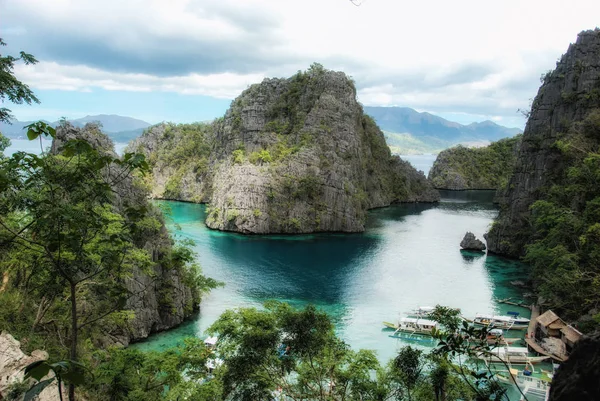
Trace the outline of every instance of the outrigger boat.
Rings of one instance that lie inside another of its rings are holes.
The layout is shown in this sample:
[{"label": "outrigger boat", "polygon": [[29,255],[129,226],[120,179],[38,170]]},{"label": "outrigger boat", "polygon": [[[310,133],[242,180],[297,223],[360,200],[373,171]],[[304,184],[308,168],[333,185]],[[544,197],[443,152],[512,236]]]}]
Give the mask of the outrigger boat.
[{"label": "outrigger boat", "polygon": [[[517,312],[509,312],[510,316],[497,316],[478,314],[476,316],[472,321],[473,324],[485,326],[492,328],[496,328],[510,330],[522,330],[527,329],[530,321],[530,319],[519,317]],[[465,320],[469,321],[468,319]]]},{"label": "outrigger boat", "polygon": [[[538,377],[534,377],[535,368],[531,364],[527,364],[522,371],[509,367],[509,371],[498,371],[496,377],[500,382],[506,385],[517,385],[529,401],[547,401],[548,399],[551,381],[551,378]],[[525,400],[521,396],[520,401]]]},{"label": "outrigger boat", "polygon": [[518,364],[533,364],[541,362],[550,358],[549,356],[530,357],[528,354],[528,347],[507,347],[501,347],[495,348],[486,353],[480,353],[476,356],[480,359],[493,363]]},{"label": "outrigger boat", "polygon": [[396,324],[388,322],[383,322],[384,326],[390,328],[395,329],[395,334],[398,332],[404,332],[413,334],[432,335],[434,330],[439,330],[440,328],[438,322],[431,320],[419,318],[403,317],[402,316]]}]

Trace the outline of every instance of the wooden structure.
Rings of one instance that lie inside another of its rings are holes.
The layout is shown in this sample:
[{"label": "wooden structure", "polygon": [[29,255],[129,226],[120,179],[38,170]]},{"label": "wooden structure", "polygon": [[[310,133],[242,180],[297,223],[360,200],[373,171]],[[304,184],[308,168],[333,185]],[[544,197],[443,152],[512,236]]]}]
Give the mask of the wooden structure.
[{"label": "wooden structure", "polygon": [[[535,351],[541,354],[550,356],[561,362],[566,360],[574,345],[583,334],[570,325],[565,322],[550,309],[544,313],[534,318],[533,314],[530,323],[526,340],[527,344]],[[542,342],[548,339],[556,339],[552,341],[562,344],[561,346],[562,350],[558,351],[550,352],[542,346]]]}]

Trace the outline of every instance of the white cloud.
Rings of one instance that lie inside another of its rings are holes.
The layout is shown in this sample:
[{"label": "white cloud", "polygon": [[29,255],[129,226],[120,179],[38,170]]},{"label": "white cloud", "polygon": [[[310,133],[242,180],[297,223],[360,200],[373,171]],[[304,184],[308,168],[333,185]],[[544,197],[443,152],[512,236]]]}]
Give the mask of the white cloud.
[{"label": "white cloud", "polygon": [[260,81],[263,77],[258,74],[243,75],[228,73],[202,75],[198,74],[191,74],[184,76],[159,77],[146,74],[124,73],[115,73],[81,65],[71,66],[63,65],[53,62],[41,62],[35,65],[18,65],[15,70],[16,75],[23,81],[28,83],[31,87],[39,89],[54,89],[70,91],[90,91],[94,88],[98,88],[111,91],[123,91],[144,92],[157,91],[204,95],[219,98],[232,99],[250,84]]},{"label": "white cloud", "polygon": [[404,2],[393,0],[371,0],[356,8],[347,0],[313,0],[293,1],[271,0],[168,0],[5,0],[4,27],[7,41],[39,56],[44,61],[35,67],[18,69],[18,76],[35,88],[84,91],[96,87],[111,90],[142,91],[167,91],[233,98],[250,83],[259,81],[265,76],[288,76],[317,60],[332,69],[342,69],[357,80],[360,100],[365,104],[406,106],[440,112],[458,112],[512,119],[517,108],[526,108],[537,91],[539,74],[549,69],[581,30],[595,28],[600,9],[598,0],[576,0],[567,5],[561,0],[506,0],[494,2],[475,0]]}]

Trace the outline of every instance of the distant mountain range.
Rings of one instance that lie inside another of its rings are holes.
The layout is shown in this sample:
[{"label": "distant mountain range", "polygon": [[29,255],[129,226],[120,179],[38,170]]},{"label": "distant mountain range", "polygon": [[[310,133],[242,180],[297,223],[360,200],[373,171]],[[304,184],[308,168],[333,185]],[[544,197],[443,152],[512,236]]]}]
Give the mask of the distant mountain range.
[{"label": "distant mountain range", "polygon": [[523,131],[518,128],[510,128],[499,125],[491,121],[486,121],[464,125],[450,121],[427,112],[418,112],[414,109],[403,107],[379,107],[365,106],[364,109],[366,113],[373,117],[379,126],[384,132],[389,145],[395,152],[404,154],[409,153],[436,153],[443,149],[453,146],[460,143],[471,145],[484,145],[502,138],[514,136]]},{"label": "distant mountain range", "polygon": [[[378,107],[364,106],[365,112],[373,117],[379,126],[383,130],[388,144],[394,153],[404,154],[435,153],[460,143],[469,145],[482,146],[502,138],[513,136],[523,131],[517,128],[508,128],[489,121],[464,125],[450,121],[426,112],[422,113],[410,108],[402,107]],[[101,114],[70,120],[73,125],[81,127],[90,122],[98,122],[102,124],[102,129],[113,141],[126,143],[142,134],[151,124],[141,120],[125,116]],[[33,122],[29,121],[22,122],[14,120],[12,125],[0,123],[0,132],[10,138],[17,138],[26,136],[23,127]],[[56,126],[60,123],[56,121],[49,124]]]},{"label": "distant mountain range", "polygon": [[[101,114],[99,115],[87,116],[79,119],[69,120],[74,126],[83,127],[86,123],[93,122],[98,122],[102,125],[102,129],[114,142],[128,142],[142,134],[145,129],[153,124],[134,118],[116,115],[109,115]],[[25,136],[24,127],[34,121],[21,121],[13,120],[12,124],[0,123],[0,132],[10,138],[17,138]],[[45,121],[56,128],[60,121],[51,122]]]}]

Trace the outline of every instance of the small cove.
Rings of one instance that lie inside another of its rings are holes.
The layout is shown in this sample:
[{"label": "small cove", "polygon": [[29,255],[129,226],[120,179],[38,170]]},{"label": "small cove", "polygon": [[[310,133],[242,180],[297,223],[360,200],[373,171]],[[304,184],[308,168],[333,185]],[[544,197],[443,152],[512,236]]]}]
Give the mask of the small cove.
[{"label": "small cove", "polygon": [[420,347],[430,347],[431,343],[389,338],[390,332],[382,330],[382,320],[395,321],[399,315],[421,305],[442,304],[460,308],[467,317],[486,312],[501,313],[514,309],[528,317],[529,310],[497,303],[499,299],[511,297],[522,300],[523,290],[512,285],[511,281],[526,278],[527,268],[518,262],[489,255],[461,252],[458,244],[466,231],[473,231],[480,239],[498,212],[492,203],[493,191],[474,191],[452,192],[442,191],[442,202],[436,205],[418,204],[403,204],[370,211],[366,231],[361,234],[320,234],[297,236],[246,236],[209,230],[204,224],[205,206],[196,204],[162,201],[156,203],[170,210],[169,229],[178,238],[192,239],[205,274],[226,283],[225,287],[215,290],[203,299],[200,314],[194,319],[170,331],[154,335],[147,340],[132,346],[145,350],[161,350],[170,348],[188,336],[204,336],[203,332],[226,309],[244,306],[260,306],[265,300],[276,299],[300,306],[311,303],[328,312],[335,321],[338,334],[354,348],[374,349],[382,361],[390,360],[401,345],[410,344]]}]

